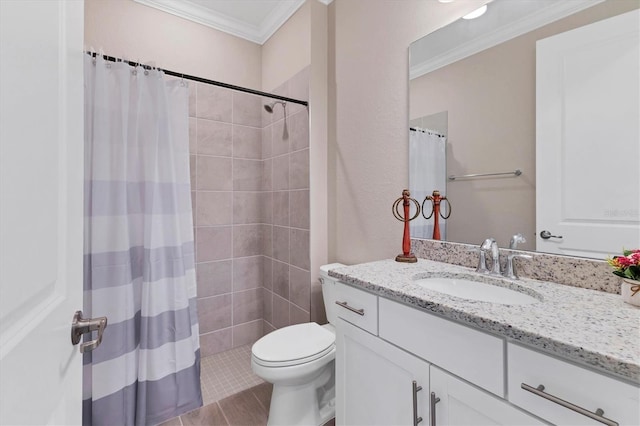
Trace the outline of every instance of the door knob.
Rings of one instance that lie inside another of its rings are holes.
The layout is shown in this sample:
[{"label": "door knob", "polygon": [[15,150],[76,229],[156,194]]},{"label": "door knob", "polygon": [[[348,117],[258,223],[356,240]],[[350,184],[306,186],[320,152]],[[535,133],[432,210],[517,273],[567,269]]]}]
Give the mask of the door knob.
[{"label": "door knob", "polygon": [[82,318],[82,311],[76,311],[72,320],[71,335],[71,339],[72,345],[77,345],[80,341],[82,335],[86,333],[90,333],[97,330],[98,334],[96,339],[80,344],[80,353],[90,352],[96,348],[101,344],[103,333],[107,326],[107,317],[101,317],[88,319]]},{"label": "door knob", "polygon": [[548,231],[546,230],[544,230],[540,232],[540,236],[542,239],[546,239],[555,238],[562,239],[563,237],[564,236],[559,236],[553,235]]}]

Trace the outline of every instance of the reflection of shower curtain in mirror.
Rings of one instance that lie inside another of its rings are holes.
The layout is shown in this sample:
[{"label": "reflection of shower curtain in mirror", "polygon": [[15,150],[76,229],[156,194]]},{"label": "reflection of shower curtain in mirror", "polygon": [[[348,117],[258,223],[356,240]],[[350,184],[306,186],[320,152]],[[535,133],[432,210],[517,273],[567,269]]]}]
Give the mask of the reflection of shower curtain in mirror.
[{"label": "reflection of shower curtain in mirror", "polygon": [[[411,192],[411,196],[421,202],[437,188],[442,195],[446,195],[446,137],[425,129],[418,129],[409,131],[409,188]],[[433,232],[433,218],[426,220],[422,216],[411,222],[411,237],[416,238],[432,238]],[[439,223],[442,240],[446,240],[446,221],[441,218]],[[429,216],[430,208],[430,203],[426,202],[424,215]]]}]

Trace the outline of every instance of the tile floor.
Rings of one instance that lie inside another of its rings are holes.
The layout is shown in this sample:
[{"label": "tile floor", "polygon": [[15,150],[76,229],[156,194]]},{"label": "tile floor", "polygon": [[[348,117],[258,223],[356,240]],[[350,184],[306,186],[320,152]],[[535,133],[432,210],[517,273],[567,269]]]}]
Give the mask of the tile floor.
[{"label": "tile floor", "polygon": [[[203,397],[203,407],[163,423],[160,426],[266,426],[273,386],[253,374],[250,367],[251,347],[247,345],[201,359],[201,382]],[[332,420],[323,426],[335,426],[335,422]]]}]

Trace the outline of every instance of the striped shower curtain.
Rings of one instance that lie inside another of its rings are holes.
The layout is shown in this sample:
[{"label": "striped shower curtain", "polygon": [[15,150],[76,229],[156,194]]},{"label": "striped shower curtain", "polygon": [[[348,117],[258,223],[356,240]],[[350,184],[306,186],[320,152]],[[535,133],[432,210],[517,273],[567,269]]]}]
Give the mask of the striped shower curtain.
[{"label": "striped shower curtain", "polygon": [[156,424],[202,405],[200,386],[200,360],[196,306],[196,292],[188,143],[188,87],[179,80],[167,81],[161,71],[133,67],[121,62],[114,63],[85,55],[85,202],[84,309],[88,315],[108,316],[108,323],[101,345],[84,357],[83,423],[97,425],[135,425]]}]

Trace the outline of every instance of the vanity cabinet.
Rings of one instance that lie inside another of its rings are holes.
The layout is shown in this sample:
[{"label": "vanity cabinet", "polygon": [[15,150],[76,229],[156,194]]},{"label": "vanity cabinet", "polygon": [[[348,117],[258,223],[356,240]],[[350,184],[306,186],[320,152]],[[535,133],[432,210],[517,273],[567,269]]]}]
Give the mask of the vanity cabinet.
[{"label": "vanity cabinet", "polygon": [[414,392],[416,397],[415,404],[415,416],[424,418],[420,425],[428,425],[429,383],[429,364],[347,322],[340,318],[337,325],[336,342],[336,424],[341,425],[414,425]]},{"label": "vanity cabinet", "polygon": [[[561,425],[617,424],[622,425],[640,425],[640,387],[613,378],[507,341],[498,337],[338,282],[338,302],[346,302],[351,309],[339,309],[336,327],[336,424],[344,425],[416,425],[419,417],[423,426],[462,425],[535,425],[549,423]],[[523,389],[523,383],[534,389],[543,384],[543,391],[563,400],[564,405]],[[603,419],[596,421],[567,407],[566,403],[596,413]]]}]

